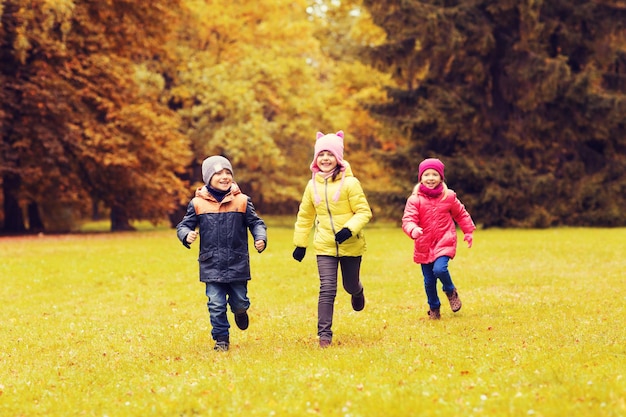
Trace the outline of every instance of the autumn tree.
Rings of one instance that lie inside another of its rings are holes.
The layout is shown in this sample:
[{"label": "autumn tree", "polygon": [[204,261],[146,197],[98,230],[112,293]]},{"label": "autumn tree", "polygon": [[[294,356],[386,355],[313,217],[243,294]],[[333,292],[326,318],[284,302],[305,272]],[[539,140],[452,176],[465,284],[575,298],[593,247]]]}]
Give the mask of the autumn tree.
[{"label": "autumn tree", "polygon": [[179,117],[158,99],[165,84],[159,73],[159,63],[167,59],[167,52],[163,47],[176,24],[178,1],[131,2],[114,0],[107,2],[77,1],[37,1],[10,0],[2,2],[0,34],[0,133],[2,137],[0,152],[0,172],[3,191],[4,227],[5,232],[22,232],[26,230],[23,207],[27,206],[29,230],[44,228],[54,230],[70,228],[76,212],[85,214],[98,202],[109,210],[113,230],[129,229],[131,219],[160,220],[174,207],[183,184],[175,174],[183,168],[190,156],[186,138],[178,131]]},{"label": "autumn tree", "polygon": [[375,25],[369,12],[363,6],[361,0],[346,0],[339,2],[320,0],[314,0],[309,8],[312,18],[315,22],[315,36],[320,42],[320,46],[324,54],[332,59],[336,66],[335,89],[344,93],[345,99],[338,105],[338,110],[346,114],[347,125],[356,138],[347,149],[349,159],[354,164],[377,218],[390,219],[397,215],[397,210],[404,206],[409,188],[401,181],[397,181],[396,176],[407,177],[408,173],[389,170],[381,160],[407,143],[406,137],[398,127],[392,123],[387,123],[380,114],[373,115],[369,110],[372,106],[378,106],[390,102],[384,89],[396,87],[395,81],[381,66],[380,71],[368,66],[365,51],[384,42],[385,34],[381,28]]},{"label": "autumn tree", "polygon": [[462,191],[463,199],[483,226],[625,225],[626,217],[623,207],[626,203],[626,98],[624,60],[626,52],[626,7],[622,1],[563,0],[530,2],[521,0],[447,1],[387,0],[381,1],[363,0],[374,20],[386,33],[385,42],[369,49],[370,62],[393,75],[399,87],[387,90],[392,103],[374,107],[375,113],[399,128],[410,138],[410,145],[396,153],[387,162],[400,173],[412,173],[407,183],[414,181],[417,165],[423,157],[441,157],[447,164],[449,185]]},{"label": "autumn tree", "polygon": [[276,213],[295,213],[303,189],[310,175],[309,168],[316,131],[346,130],[346,147],[348,155],[372,137],[376,138],[376,125],[363,137],[368,125],[377,123],[364,111],[359,98],[382,96],[380,83],[367,76],[373,71],[360,62],[340,63],[325,51],[317,34],[324,22],[307,12],[308,1],[278,1],[242,2],[193,0],[186,3],[192,12],[183,23],[177,44],[171,48],[179,54],[177,71],[171,75],[172,85],[168,101],[183,119],[184,130],[191,140],[195,158],[188,177],[200,181],[198,169],[203,158],[212,154],[221,154],[231,159],[236,170],[235,178],[244,191],[255,199],[255,204],[260,211]]}]

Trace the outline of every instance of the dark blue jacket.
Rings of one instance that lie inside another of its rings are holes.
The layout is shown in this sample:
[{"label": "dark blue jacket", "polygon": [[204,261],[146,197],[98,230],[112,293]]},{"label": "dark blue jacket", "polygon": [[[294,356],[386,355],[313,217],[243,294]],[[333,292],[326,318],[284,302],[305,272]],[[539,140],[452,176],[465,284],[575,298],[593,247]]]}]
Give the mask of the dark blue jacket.
[{"label": "dark blue jacket", "polygon": [[230,191],[220,203],[211,195],[205,187],[198,188],[195,196],[188,205],[186,214],[182,220],[177,226],[177,237],[188,249],[190,246],[186,241],[188,233],[198,228],[200,244],[198,262],[201,282],[218,282],[225,283],[251,280],[248,244],[248,229],[252,235],[255,241],[260,240],[267,242],[266,226],[263,220],[257,215],[254,207],[248,196],[242,193],[234,182]]}]

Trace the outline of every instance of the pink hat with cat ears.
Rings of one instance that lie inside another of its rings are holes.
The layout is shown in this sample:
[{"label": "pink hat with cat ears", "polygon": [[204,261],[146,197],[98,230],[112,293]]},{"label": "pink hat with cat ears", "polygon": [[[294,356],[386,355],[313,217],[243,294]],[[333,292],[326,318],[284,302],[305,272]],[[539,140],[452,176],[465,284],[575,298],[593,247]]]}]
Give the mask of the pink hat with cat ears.
[{"label": "pink hat with cat ears", "polygon": [[317,191],[315,176],[321,170],[317,165],[317,158],[322,151],[330,151],[335,157],[342,173],[341,183],[337,191],[333,197],[333,201],[338,201],[340,193],[345,177],[345,165],[343,161],[344,139],[344,132],[341,130],[334,134],[324,134],[320,132],[317,132],[314,150],[314,157],[311,163],[310,168],[312,172],[312,176],[314,191],[315,204],[320,204],[321,199]]},{"label": "pink hat with cat ears", "polygon": [[344,138],[344,131],[339,131],[335,134],[324,134],[321,132],[317,132],[313,160],[310,166],[311,171],[314,173],[321,172],[317,164],[317,158],[322,151],[330,151],[335,157],[339,166],[343,172],[345,169],[343,162]]}]

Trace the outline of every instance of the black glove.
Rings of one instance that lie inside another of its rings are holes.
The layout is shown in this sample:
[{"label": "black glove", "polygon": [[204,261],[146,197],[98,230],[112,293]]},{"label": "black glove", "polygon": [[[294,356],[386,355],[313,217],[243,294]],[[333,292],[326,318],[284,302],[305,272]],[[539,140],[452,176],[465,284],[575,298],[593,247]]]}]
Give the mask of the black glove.
[{"label": "black glove", "polygon": [[336,233],[335,237],[335,241],[340,244],[342,243],[352,236],[352,232],[347,228],[343,227],[340,231]]},{"label": "black glove", "polygon": [[296,247],[294,251],[293,252],[293,258],[299,262],[301,262],[304,257],[306,253],[306,248],[302,247]]}]

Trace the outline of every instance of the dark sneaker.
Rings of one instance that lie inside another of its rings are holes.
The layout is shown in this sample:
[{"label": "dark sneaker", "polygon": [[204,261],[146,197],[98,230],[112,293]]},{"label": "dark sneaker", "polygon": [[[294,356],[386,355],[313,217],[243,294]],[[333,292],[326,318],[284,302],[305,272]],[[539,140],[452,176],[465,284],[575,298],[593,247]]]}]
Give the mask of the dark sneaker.
[{"label": "dark sneaker", "polygon": [[432,308],[428,311],[428,315],[431,320],[439,320],[441,317],[439,308],[433,309]]},{"label": "dark sneaker", "polygon": [[217,351],[228,351],[229,349],[229,342],[225,341],[217,341],[214,347],[214,350]]},{"label": "dark sneaker", "polygon": [[328,348],[331,344],[331,340],[327,339],[320,339],[319,344],[320,348]]},{"label": "dark sneaker", "polygon": [[246,330],[248,328],[249,324],[249,317],[246,311],[240,313],[236,313],[234,316],[237,327],[242,330]]},{"label": "dark sneaker", "polygon": [[357,294],[355,294],[351,296],[351,302],[352,306],[355,311],[360,311],[364,309],[365,304],[365,300],[363,290],[362,290]]},{"label": "dark sneaker", "polygon": [[462,306],[462,302],[458,296],[457,290],[456,289],[450,292],[446,292],[450,305],[451,308],[453,312],[456,312],[460,310]]}]

